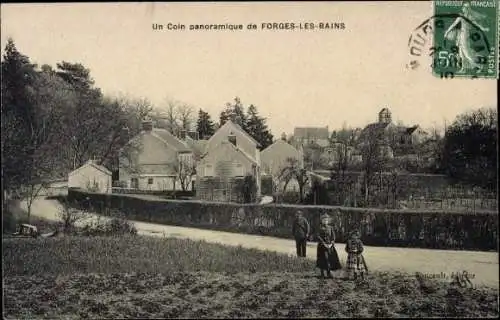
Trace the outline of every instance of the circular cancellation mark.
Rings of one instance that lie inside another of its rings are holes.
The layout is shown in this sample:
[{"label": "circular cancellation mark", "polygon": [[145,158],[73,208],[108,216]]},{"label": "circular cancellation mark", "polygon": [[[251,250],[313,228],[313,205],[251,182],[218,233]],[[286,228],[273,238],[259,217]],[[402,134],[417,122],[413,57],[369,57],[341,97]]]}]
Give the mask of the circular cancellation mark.
[{"label": "circular cancellation mark", "polygon": [[410,69],[416,69],[427,62],[430,58],[430,67],[434,75],[443,78],[465,77],[472,78],[496,78],[498,73],[497,63],[498,51],[492,48],[488,38],[492,38],[491,34],[488,34],[489,28],[480,25],[471,19],[471,15],[465,15],[457,13],[444,13],[435,15],[426,20],[414,29],[409,38],[408,44],[410,60],[406,67]]}]

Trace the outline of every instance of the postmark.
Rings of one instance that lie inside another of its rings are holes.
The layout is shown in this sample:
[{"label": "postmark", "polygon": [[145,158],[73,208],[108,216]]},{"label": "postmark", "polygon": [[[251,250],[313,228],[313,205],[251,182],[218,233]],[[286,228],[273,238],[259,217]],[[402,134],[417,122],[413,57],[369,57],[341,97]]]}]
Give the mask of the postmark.
[{"label": "postmark", "polygon": [[409,38],[408,45],[410,60],[407,66],[410,70],[425,67],[434,75],[441,78],[452,78],[456,77],[469,78],[498,78],[498,3],[494,0],[486,0],[482,1],[433,1],[434,15],[415,28]]}]

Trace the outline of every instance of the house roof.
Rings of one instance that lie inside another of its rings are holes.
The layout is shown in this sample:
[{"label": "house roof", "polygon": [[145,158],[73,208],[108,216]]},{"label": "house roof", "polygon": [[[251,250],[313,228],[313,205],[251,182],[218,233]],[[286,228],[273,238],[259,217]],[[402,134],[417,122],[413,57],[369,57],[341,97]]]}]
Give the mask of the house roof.
[{"label": "house roof", "polygon": [[188,136],[186,138],[186,142],[188,146],[192,149],[193,153],[198,157],[204,154],[208,140],[195,140]]},{"label": "house roof", "polygon": [[216,135],[219,130],[227,126],[232,125],[239,131],[247,138],[258,146],[261,144],[252,137],[244,130],[239,125],[235,123],[230,120],[227,120],[224,124],[224,125],[219,128],[215,133],[208,141],[209,141]]},{"label": "house roof", "polygon": [[105,167],[96,163],[94,160],[88,160],[87,162],[80,167],[74,170],[69,173],[70,176],[75,174],[83,168],[89,166],[91,166],[96,169],[108,175],[112,175],[111,171],[110,171]]},{"label": "house roof", "polygon": [[290,148],[298,152],[297,148],[296,148],[287,142],[280,139],[279,139],[269,146],[268,147],[261,151],[261,155],[268,153],[273,151],[275,149],[280,147],[278,146],[282,146]]},{"label": "house roof", "polygon": [[406,129],[406,133],[408,134],[412,134],[414,132],[418,129],[418,125],[417,125],[410,127],[404,129]]},{"label": "house roof", "polygon": [[151,132],[152,135],[155,136],[161,140],[165,143],[174,148],[178,151],[192,151],[189,145],[176,137],[167,130],[158,128],[154,128]]},{"label": "house roof", "polygon": [[328,127],[297,127],[295,128],[294,129],[294,138],[303,139],[329,139],[329,136]]},{"label": "house roof", "polygon": [[389,125],[389,123],[385,123],[375,122],[377,123],[372,123],[366,126],[361,132],[359,138],[360,140],[364,140],[370,137],[380,136]]}]

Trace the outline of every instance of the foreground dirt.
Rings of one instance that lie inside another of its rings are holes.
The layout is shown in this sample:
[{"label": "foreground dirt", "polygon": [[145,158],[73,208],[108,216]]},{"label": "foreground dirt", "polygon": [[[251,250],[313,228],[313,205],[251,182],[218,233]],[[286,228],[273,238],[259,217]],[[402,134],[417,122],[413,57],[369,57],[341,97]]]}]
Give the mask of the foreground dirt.
[{"label": "foreground dirt", "polygon": [[357,282],[340,279],[319,279],[314,274],[294,273],[244,273],[232,274],[198,272],[194,273],[150,274],[126,273],[116,274],[81,274],[70,276],[13,276],[4,278],[4,318],[11,319],[143,318],[152,318],[263,317],[281,318],[290,317],[470,317],[498,317],[498,292],[492,289],[481,290],[457,288],[398,275],[383,274],[369,277],[366,282]]}]

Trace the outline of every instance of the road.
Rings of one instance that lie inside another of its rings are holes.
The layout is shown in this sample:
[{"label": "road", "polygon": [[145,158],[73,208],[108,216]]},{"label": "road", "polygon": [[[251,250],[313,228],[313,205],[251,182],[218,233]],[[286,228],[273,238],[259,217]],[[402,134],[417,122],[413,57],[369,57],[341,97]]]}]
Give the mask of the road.
[{"label": "road", "polygon": [[[466,271],[473,276],[472,283],[478,286],[484,285],[499,288],[499,265],[497,252],[460,251],[408,248],[381,247],[365,246],[365,258],[370,269],[378,271],[398,271],[412,274],[418,272],[428,275],[443,274],[450,277],[452,273]],[[133,221],[140,235],[182,238],[196,240],[204,240],[208,242],[234,246],[267,250],[293,255],[295,254],[295,244],[293,240],[284,239],[265,236],[250,235],[182,227],[171,226]],[[32,205],[32,215],[51,220],[58,220],[57,213],[61,205],[55,200],[50,200],[42,198],[37,198]],[[315,259],[317,243],[309,242],[307,248],[307,258]],[[336,247],[341,261],[345,264],[347,255],[344,250],[345,244],[337,243]],[[26,203],[21,202],[22,209],[26,210]],[[88,219],[97,219],[98,215],[93,215]]]}]

